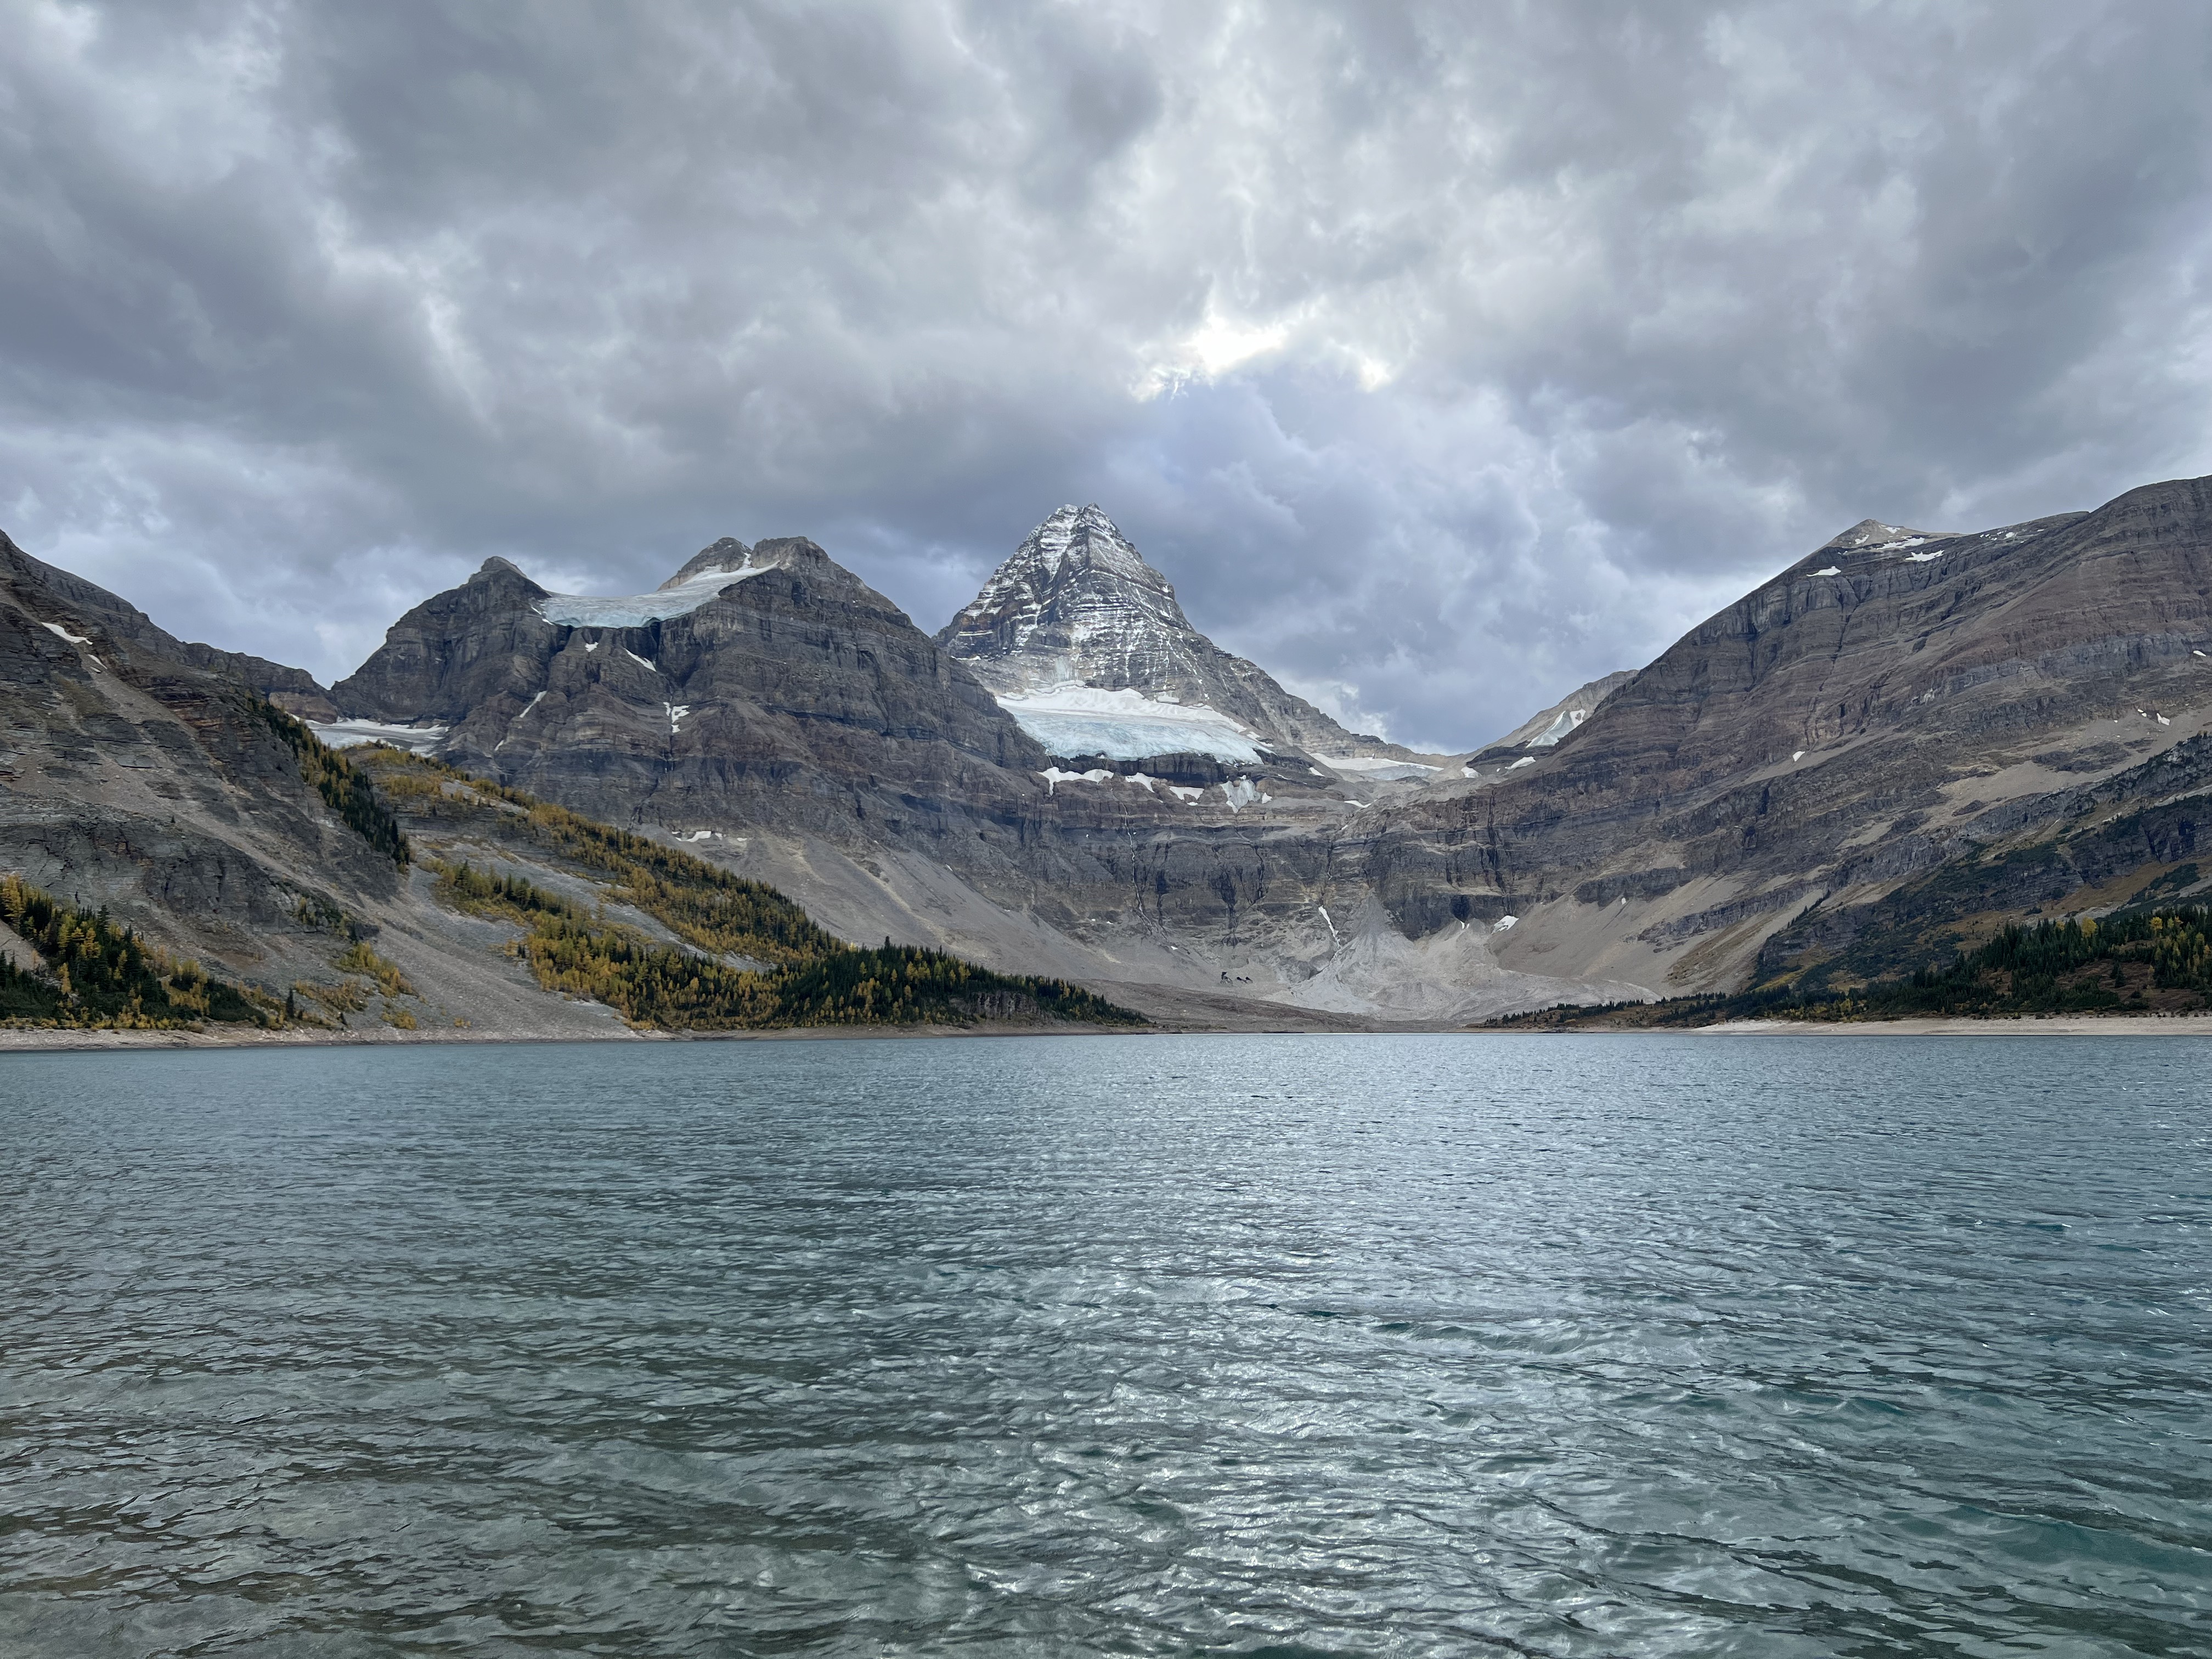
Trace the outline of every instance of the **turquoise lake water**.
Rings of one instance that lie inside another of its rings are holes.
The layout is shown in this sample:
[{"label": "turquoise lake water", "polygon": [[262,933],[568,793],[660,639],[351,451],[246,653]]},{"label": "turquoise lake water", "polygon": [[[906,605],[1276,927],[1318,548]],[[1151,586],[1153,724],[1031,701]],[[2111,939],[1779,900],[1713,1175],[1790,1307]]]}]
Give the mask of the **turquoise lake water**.
[{"label": "turquoise lake water", "polygon": [[0,1653],[46,1655],[998,1654],[2082,1655],[2212,1654],[2212,1048],[2188,1039],[1516,1037],[1095,1037],[0,1056]]}]

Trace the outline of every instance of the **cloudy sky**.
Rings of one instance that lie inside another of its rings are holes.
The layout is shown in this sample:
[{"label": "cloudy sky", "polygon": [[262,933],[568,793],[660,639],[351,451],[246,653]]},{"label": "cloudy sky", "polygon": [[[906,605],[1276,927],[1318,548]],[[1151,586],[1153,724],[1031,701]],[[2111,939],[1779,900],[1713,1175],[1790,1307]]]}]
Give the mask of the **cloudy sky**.
[{"label": "cloudy sky", "polygon": [[1466,747],[1595,674],[1645,661],[1689,624],[1859,518],[1968,529],[2095,503],[2142,481],[2212,471],[2212,13],[2200,3],[1925,4],[889,3],[65,3],[0,0],[0,524],[29,551],[114,587],[176,632],[343,675],[404,608],[501,553],[551,585],[611,593],[652,586],[712,538],[808,533],[933,630],[1054,506],[1096,500],[1172,580],[1198,625],[1318,699],[1412,742]]}]

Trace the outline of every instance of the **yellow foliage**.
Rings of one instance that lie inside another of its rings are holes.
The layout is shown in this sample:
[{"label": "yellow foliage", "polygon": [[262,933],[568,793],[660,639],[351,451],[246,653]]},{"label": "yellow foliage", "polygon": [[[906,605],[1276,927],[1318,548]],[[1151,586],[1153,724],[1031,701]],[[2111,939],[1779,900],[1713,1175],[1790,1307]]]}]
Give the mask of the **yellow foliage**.
[{"label": "yellow foliage", "polygon": [[376,954],[365,944],[357,942],[337,957],[333,964],[343,972],[363,975],[374,981],[380,993],[386,996],[415,994],[414,989],[395,964]]}]

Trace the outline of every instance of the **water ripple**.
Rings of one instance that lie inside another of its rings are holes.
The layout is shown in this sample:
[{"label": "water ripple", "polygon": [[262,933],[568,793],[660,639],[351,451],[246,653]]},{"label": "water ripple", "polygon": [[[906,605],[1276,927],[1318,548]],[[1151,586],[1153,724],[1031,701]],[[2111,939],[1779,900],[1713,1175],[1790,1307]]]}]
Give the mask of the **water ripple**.
[{"label": "water ripple", "polygon": [[0,1065],[0,1646],[33,1654],[1238,1654],[2199,1655],[2212,1650],[2212,1133],[2190,1042],[1233,1037],[7,1057]]}]

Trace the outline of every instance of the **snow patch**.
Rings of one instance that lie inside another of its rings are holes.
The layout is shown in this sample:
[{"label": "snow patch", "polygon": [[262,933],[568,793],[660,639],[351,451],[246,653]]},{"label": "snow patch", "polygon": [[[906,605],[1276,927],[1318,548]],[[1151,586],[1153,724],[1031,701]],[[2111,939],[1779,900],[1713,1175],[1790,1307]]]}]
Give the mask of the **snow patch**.
[{"label": "snow patch", "polygon": [[696,611],[731,586],[776,567],[763,566],[705,573],[684,583],[647,594],[609,598],[550,593],[534,606],[545,621],[563,627],[633,628]]},{"label": "snow patch", "polygon": [[1375,781],[1393,781],[1416,777],[1441,770],[1440,767],[1382,757],[1317,756],[1322,764],[1340,773],[1351,773]]},{"label": "snow patch", "polygon": [[1839,567],[1832,565],[1811,573],[1814,577],[1828,577],[1838,576],[1843,574]]},{"label": "snow patch", "polygon": [[689,832],[678,834],[673,837],[678,841],[690,843],[698,843],[708,840],[722,838],[721,832],[710,829],[699,829]]},{"label": "snow patch", "polygon": [[1332,938],[1333,944],[1340,945],[1340,937],[1336,930],[1325,906],[1316,906],[1318,913],[1324,923],[1329,929]]},{"label": "snow patch", "polygon": [[1048,795],[1055,793],[1057,785],[1062,782],[1084,781],[1097,784],[1118,775],[1107,769],[1093,769],[1082,772],[1065,771],[1054,767],[1048,767],[1038,774],[1047,781]]},{"label": "snow patch", "polygon": [[659,672],[653,663],[625,648],[624,654],[629,656],[631,659],[649,671],[656,673]]},{"label": "snow patch", "polygon": [[1036,742],[1054,755],[1098,755],[1108,758],[1135,760],[1162,754],[1199,753],[1224,761],[1255,763],[1261,759],[1253,732],[1209,706],[1173,703],[1148,697],[1133,689],[1109,690],[1064,682],[1040,691],[998,696],[996,701]]},{"label": "snow patch", "polygon": [[72,635],[62,624],[48,622],[41,625],[70,644],[81,647],[89,643],[89,637]]},{"label": "snow patch", "polygon": [[1508,915],[1501,917],[1492,926],[1491,932],[1494,933],[1510,930],[1516,925],[1518,919],[1516,915]]},{"label": "snow patch", "polygon": [[516,718],[519,720],[527,716],[548,694],[542,690],[533,696],[530,702]]},{"label": "snow patch", "polygon": [[599,641],[586,641],[583,647],[587,654],[594,653],[599,647]]},{"label": "snow patch", "polygon": [[[1942,557],[1944,554],[1940,550],[1929,552],[1911,553],[1905,556],[1907,562],[1925,562],[1936,561]],[[1907,543],[1904,545],[1911,545],[1916,544]]]},{"label": "snow patch", "polygon": [[1170,785],[1169,789],[1170,793],[1183,800],[1186,804],[1194,803],[1203,796],[1204,791],[1202,787]]},{"label": "snow patch", "polygon": [[1240,777],[1233,781],[1221,784],[1226,802],[1232,813],[1240,812],[1243,806],[1270,799],[1261,794],[1257,787],[1249,777]]},{"label": "snow patch", "polygon": [[1791,757],[1793,763],[1802,760],[1806,751],[1802,750],[1793,751]]},{"label": "snow patch", "polygon": [[444,740],[451,728],[434,725],[413,726],[384,723],[363,720],[344,720],[330,723],[306,722],[325,747],[339,749],[370,743],[382,743],[419,754],[426,754]]},{"label": "snow patch", "polygon": [[691,705],[678,705],[664,702],[664,708],[669,719],[672,735],[680,732],[680,720],[691,713]]},{"label": "snow patch", "polygon": [[1512,762],[1504,769],[1509,771],[1535,763],[1536,757],[1523,757]]},{"label": "snow patch", "polygon": [[1555,745],[1588,718],[1590,711],[1586,709],[1567,709],[1562,711],[1545,731],[1522,745],[1526,748],[1543,748]]}]

